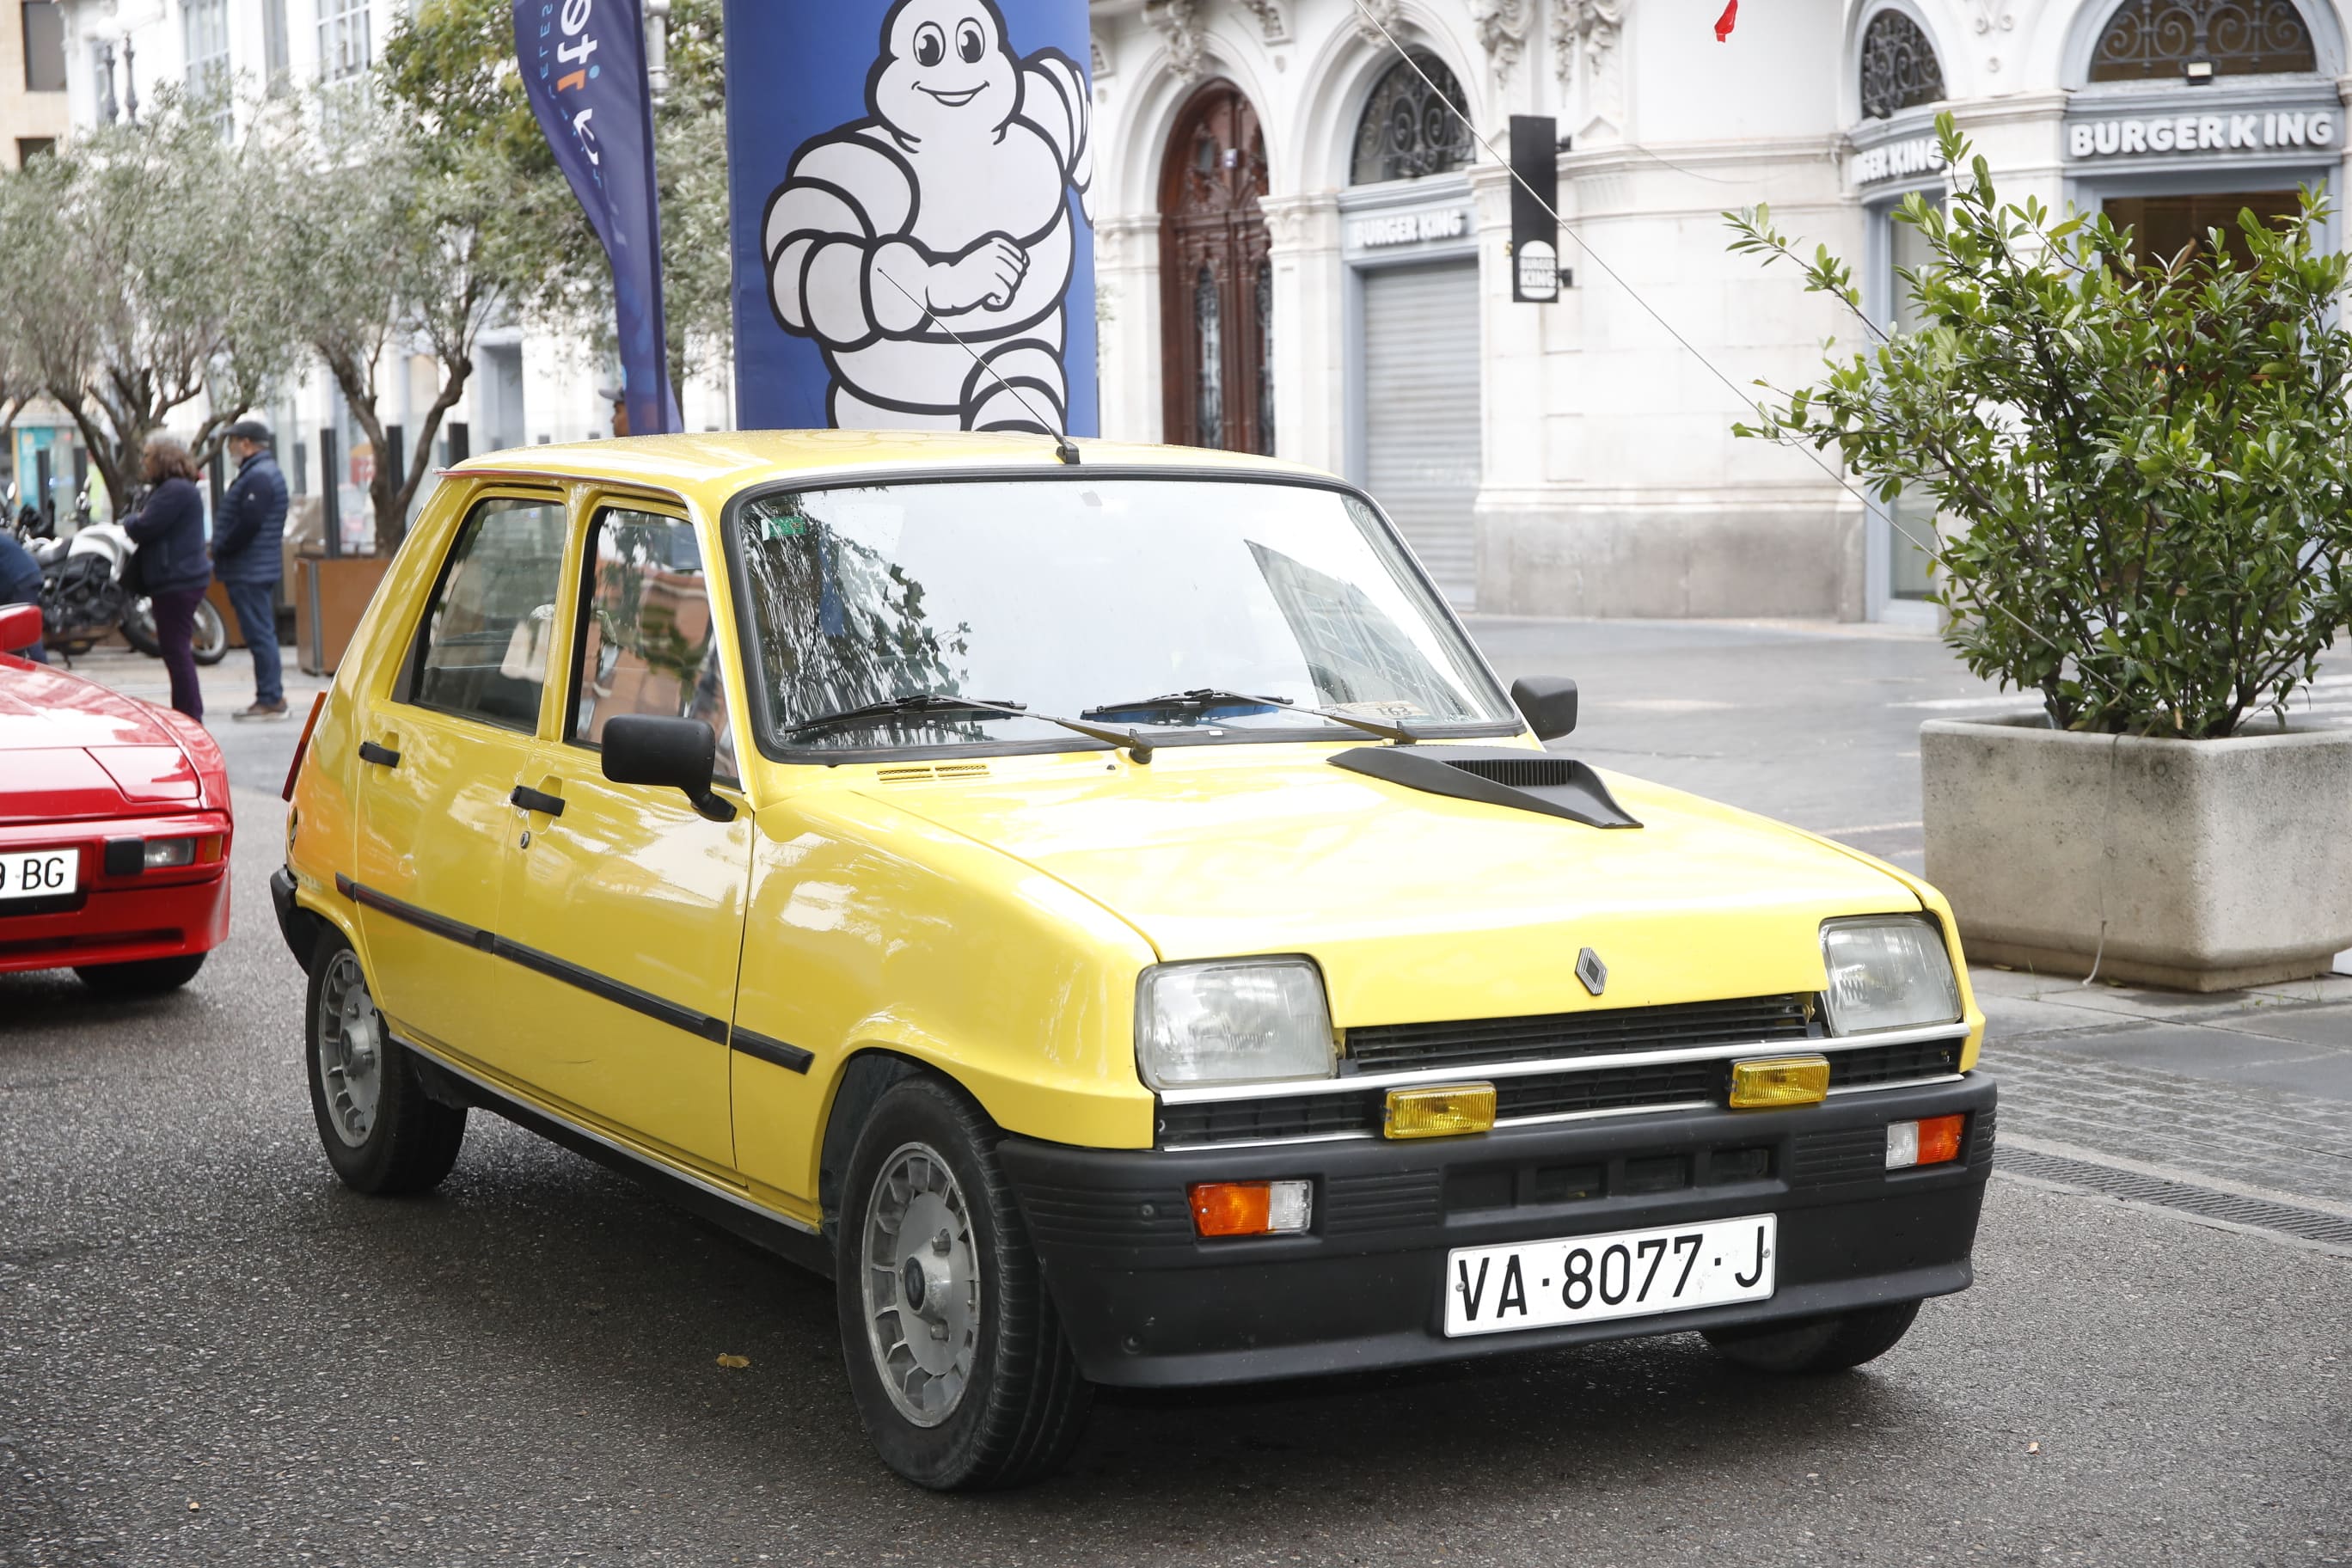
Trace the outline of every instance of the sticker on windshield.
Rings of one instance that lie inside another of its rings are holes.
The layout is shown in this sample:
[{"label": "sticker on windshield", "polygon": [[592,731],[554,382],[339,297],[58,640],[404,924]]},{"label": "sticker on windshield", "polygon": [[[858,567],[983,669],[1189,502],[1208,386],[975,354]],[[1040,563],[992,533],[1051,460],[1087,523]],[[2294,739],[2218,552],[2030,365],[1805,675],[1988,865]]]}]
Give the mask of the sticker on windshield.
[{"label": "sticker on windshield", "polygon": [[1428,710],[1412,700],[1403,699],[1390,699],[1354,701],[1331,704],[1334,710],[1350,712],[1372,718],[1404,719],[1426,716]]}]

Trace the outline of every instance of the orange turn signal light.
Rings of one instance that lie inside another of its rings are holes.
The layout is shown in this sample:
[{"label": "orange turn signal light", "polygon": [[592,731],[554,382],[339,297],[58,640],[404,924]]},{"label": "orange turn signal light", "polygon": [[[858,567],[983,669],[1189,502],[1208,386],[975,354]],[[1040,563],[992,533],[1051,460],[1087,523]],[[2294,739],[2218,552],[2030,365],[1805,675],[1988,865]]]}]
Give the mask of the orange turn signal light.
[{"label": "orange turn signal light", "polygon": [[1966,1118],[1964,1113],[1895,1122],[1888,1125],[1886,1168],[1892,1170],[1951,1163],[1960,1157]]},{"label": "orange turn signal light", "polygon": [[1191,1184],[1189,1194],[1197,1235],[1205,1237],[1234,1237],[1295,1233],[1306,1230],[1311,1216],[1311,1183],[1302,1180],[1288,1181],[1203,1183]]}]

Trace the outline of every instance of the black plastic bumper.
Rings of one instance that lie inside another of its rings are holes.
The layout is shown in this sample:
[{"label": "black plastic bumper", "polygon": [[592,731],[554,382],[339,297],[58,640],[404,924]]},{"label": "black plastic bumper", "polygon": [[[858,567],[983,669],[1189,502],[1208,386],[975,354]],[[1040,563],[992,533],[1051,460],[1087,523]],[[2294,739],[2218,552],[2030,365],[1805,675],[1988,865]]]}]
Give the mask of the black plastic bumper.
[{"label": "black plastic bumper", "polygon": [[320,935],[316,917],[301,910],[297,902],[295,883],[290,869],[282,866],[271,874],[268,885],[282,938],[297,962],[307,973]]},{"label": "black plastic bumper", "polygon": [[[1686,1111],[1599,1120],[1410,1143],[1370,1140],[1196,1151],[1093,1151],[1008,1137],[1000,1147],[1058,1308],[1088,1377],[1131,1387],[1208,1384],[1402,1365],[1612,1339],[1799,1318],[1958,1291],[1971,1283],[1970,1254],[1993,1151],[1995,1086],[1980,1074],[1951,1083],[1840,1096],[1818,1107],[1779,1112]],[[1445,1257],[1454,1247],[1671,1226],[1769,1212],[1780,1215],[1776,1293],[1768,1300],[1575,1326],[1450,1339],[1442,1332]],[[1205,1241],[1195,1237],[1186,1189],[1192,1181],[1303,1178],[1315,1182],[1313,1226],[1306,1236]],[[1966,1112],[1962,1159],[1938,1167],[1887,1173],[1884,1164],[1887,1122]]]}]

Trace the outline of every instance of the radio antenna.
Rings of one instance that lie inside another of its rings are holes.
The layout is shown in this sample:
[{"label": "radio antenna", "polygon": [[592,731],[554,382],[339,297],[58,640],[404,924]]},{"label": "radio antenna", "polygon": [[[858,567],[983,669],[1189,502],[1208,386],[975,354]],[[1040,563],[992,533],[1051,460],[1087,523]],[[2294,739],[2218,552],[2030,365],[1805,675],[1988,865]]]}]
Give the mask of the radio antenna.
[{"label": "radio antenna", "polygon": [[1003,376],[990,361],[980,355],[948,326],[922,301],[886,271],[874,268],[874,275],[881,277],[919,310],[927,321],[959,346],[1006,392],[1021,404],[1054,438],[1055,457],[1065,465],[1078,466],[1081,454],[1064,430],[1044,417],[1029,398]]}]

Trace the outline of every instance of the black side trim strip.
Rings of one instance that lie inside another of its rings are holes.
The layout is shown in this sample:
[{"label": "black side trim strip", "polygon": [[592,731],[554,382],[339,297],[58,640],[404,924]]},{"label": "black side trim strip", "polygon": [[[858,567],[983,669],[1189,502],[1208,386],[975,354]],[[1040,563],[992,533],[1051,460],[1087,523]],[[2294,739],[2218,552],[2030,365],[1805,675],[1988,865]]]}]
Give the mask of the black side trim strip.
[{"label": "black side trim strip", "polygon": [[443,917],[358,883],[341,873],[336,875],[337,890],[361,905],[412,924],[458,944],[490,952],[496,940],[489,931]]},{"label": "black side trim strip", "polygon": [[814,1060],[814,1052],[738,1027],[732,1031],[731,1044],[734,1050],[795,1073],[806,1074]]},{"label": "black side trim strip", "polygon": [[727,1044],[730,1025],[726,1022],[532,948],[491,935],[487,947],[497,956],[715,1043]]},{"label": "black side trim strip", "polygon": [[729,1023],[530,947],[504,939],[489,931],[455,921],[369,888],[340,873],[336,877],[337,889],[361,904],[466,946],[483,951],[714,1043],[728,1044]]},{"label": "black side trim strip", "polygon": [[397,768],[401,759],[401,752],[372,741],[363,741],[358,747],[358,754],[362,761],[388,768]]}]

